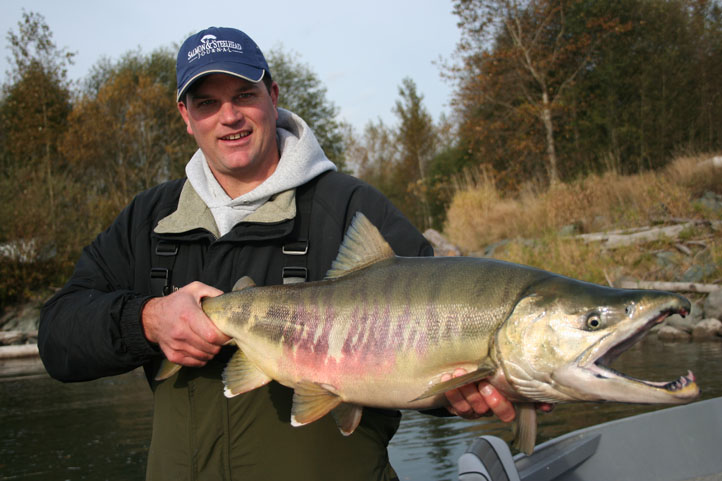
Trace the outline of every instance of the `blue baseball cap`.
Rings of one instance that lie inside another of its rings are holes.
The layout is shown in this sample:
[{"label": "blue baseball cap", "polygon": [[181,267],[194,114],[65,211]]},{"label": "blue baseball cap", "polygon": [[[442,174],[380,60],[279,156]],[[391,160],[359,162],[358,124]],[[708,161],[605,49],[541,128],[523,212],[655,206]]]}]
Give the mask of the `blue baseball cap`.
[{"label": "blue baseball cap", "polygon": [[213,73],[222,73],[239,77],[254,83],[261,81],[265,72],[270,72],[264,56],[257,44],[247,35],[241,31],[233,28],[211,27],[201,31],[185,40],[178,52],[176,69],[177,79],[177,102],[181,99],[193,82],[206,75]]}]

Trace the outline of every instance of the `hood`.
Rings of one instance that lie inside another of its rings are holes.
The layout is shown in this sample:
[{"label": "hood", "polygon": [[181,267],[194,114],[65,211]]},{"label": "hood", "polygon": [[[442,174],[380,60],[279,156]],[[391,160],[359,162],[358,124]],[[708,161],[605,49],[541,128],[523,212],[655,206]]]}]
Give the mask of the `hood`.
[{"label": "hood", "polygon": [[255,189],[234,199],[229,197],[214,177],[201,150],[197,151],[186,166],[186,174],[191,185],[211,211],[221,236],[229,232],[233,226],[240,222],[275,195],[295,188],[329,170],[336,170],[336,166],[326,157],[310,127],[297,115],[284,109],[278,108],[277,143],[281,155],[279,163],[273,174]]}]

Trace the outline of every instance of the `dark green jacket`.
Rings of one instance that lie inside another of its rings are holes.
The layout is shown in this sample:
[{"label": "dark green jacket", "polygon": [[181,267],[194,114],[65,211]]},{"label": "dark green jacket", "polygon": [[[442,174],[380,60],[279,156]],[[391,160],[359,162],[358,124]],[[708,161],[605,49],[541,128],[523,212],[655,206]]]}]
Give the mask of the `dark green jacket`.
[{"label": "dark green jacket", "polygon": [[[150,379],[163,355],[145,340],[140,323],[141,308],[151,295],[150,271],[156,261],[151,251],[158,239],[172,240],[180,248],[172,270],[172,283],[179,287],[198,280],[228,292],[239,277],[249,275],[258,285],[281,284],[283,240],[291,233],[296,212],[294,190],[278,195],[220,239],[209,211],[186,180],[165,183],[138,195],[107,230],[85,249],[69,282],[44,308],[40,326],[39,345],[42,359],[50,375],[64,381],[79,381],[123,373],[143,365]],[[350,437],[341,436],[330,416],[297,429],[290,425],[292,391],[274,382],[246,394],[227,399],[223,394],[221,372],[233,349],[225,347],[218,357],[202,369],[183,368],[177,375],[161,383],[150,382],[154,393],[154,420],[147,474],[148,480],[353,480],[392,479],[393,471],[388,463],[387,444],[399,425],[399,413],[366,408],[360,426]],[[373,188],[352,177],[333,172],[321,176],[316,184],[311,217],[308,261],[309,280],[322,279],[334,259],[350,221],[357,210],[362,212],[377,226],[399,256],[432,255],[432,248],[388,200]]]}]

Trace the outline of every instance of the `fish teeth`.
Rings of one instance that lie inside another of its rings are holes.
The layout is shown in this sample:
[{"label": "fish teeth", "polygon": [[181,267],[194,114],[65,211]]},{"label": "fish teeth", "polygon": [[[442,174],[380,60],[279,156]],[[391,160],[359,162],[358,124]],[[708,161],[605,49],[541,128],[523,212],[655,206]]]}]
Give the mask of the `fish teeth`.
[{"label": "fish teeth", "polygon": [[696,379],[694,375],[691,371],[688,371],[688,374],[680,377],[680,378],[665,385],[665,389],[672,391],[676,391],[681,390],[687,386],[696,382]]}]

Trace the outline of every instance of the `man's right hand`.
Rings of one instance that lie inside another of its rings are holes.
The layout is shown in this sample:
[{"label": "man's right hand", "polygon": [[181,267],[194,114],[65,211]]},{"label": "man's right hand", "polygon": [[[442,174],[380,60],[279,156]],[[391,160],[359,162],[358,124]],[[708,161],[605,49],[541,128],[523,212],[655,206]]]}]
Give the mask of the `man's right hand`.
[{"label": "man's right hand", "polygon": [[194,282],[165,297],[153,298],[146,303],[142,312],[142,322],[145,336],[149,342],[158,344],[168,360],[181,366],[201,367],[213,358],[230,338],[219,331],[213,322],[206,316],[201,307],[201,300],[205,297],[216,297],[224,292],[200,282]]}]

